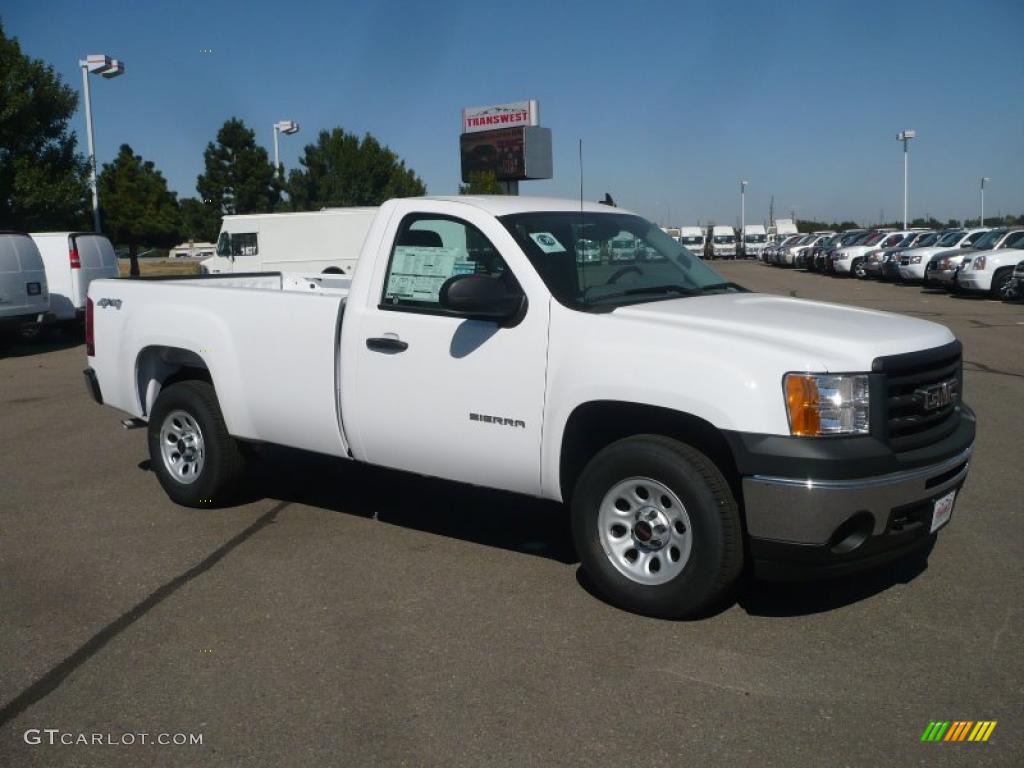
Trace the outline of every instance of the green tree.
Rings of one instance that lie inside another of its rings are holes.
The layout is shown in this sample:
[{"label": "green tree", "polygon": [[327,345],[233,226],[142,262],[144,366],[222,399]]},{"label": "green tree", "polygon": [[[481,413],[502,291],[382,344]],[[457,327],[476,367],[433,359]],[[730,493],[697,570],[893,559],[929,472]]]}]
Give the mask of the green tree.
[{"label": "green tree", "polygon": [[68,128],[68,121],[75,111],[78,98],[76,92],[62,82],[51,66],[23,54],[16,38],[7,38],[0,23],[0,219],[5,227],[28,230],[81,227],[86,220],[87,191],[85,159],[76,151],[76,137]]},{"label": "green tree", "polygon": [[104,165],[98,180],[102,208],[101,213],[105,230],[116,243],[128,245],[132,276],[137,276],[139,272],[137,255],[141,244],[157,247],[171,247],[179,241],[181,234],[180,213],[174,193],[168,190],[165,179],[152,162],[134,154],[130,146],[123,144],[115,161]]},{"label": "green tree", "polygon": [[216,221],[215,229],[219,229],[220,216],[227,214],[239,214],[269,212],[273,210],[280,199],[281,188],[266,150],[256,144],[254,131],[246,127],[242,119],[230,118],[218,131],[216,143],[209,143],[204,153],[205,172],[197,178],[197,189],[205,206],[209,206],[211,221]]},{"label": "green tree", "polygon": [[213,242],[218,235],[220,224],[220,214],[214,210],[212,205],[206,204],[195,198],[181,198],[179,205],[181,220],[181,230],[183,238],[192,240]]},{"label": "green tree", "polygon": [[423,195],[426,191],[424,184],[395,153],[368,134],[361,139],[337,127],[330,131],[321,131],[315,144],[307,144],[299,161],[302,169],[294,169],[289,173],[288,188],[294,210],[315,210],[323,207],[377,205],[390,198]]},{"label": "green tree", "polygon": [[459,195],[476,194],[504,194],[504,190],[493,171],[473,171],[469,173],[469,180],[468,184],[459,186]]}]

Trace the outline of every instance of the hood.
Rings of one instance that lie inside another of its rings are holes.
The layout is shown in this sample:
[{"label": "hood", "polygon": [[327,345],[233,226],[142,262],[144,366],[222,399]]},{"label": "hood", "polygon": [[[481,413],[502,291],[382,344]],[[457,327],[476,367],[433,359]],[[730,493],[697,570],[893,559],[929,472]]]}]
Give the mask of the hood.
[{"label": "hood", "polygon": [[754,345],[760,353],[774,346],[787,370],[870,371],[872,362],[876,357],[937,347],[953,341],[955,337],[945,326],[903,315],[828,303],[754,293],[737,293],[673,299],[618,308],[613,313],[613,317],[644,323],[652,331],[658,328],[703,336],[727,354],[743,354],[745,345]]}]

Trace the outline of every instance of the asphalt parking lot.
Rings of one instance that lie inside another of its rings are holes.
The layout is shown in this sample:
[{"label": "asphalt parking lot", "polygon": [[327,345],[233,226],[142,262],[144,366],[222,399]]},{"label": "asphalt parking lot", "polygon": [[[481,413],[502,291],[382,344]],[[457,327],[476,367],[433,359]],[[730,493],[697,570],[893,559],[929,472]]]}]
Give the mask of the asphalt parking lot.
[{"label": "asphalt parking lot", "polygon": [[[83,386],[84,348],[69,339],[0,352],[0,722],[0,766],[291,765],[1018,765],[1024,751],[1022,445],[1024,430],[1024,307],[866,281],[844,280],[747,263],[714,262],[727,277],[756,290],[908,313],[948,325],[965,344],[965,398],[978,413],[979,433],[970,478],[925,568],[899,565],[868,576],[808,585],[746,583],[736,603],[704,621],[670,622],[636,617],[604,605],[579,583],[566,518],[557,505],[286,451],[269,451],[261,458],[261,484],[251,503],[227,510],[195,511],[171,504],[148,469],[144,431],[122,431],[117,413],[91,403]],[[932,720],[998,721],[988,743],[920,743],[921,734]],[[147,744],[73,744],[25,743],[28,729],[59,729],[62,734],[149,734]],[[162,734],[202,734],[202,745],[153,745]]]}]

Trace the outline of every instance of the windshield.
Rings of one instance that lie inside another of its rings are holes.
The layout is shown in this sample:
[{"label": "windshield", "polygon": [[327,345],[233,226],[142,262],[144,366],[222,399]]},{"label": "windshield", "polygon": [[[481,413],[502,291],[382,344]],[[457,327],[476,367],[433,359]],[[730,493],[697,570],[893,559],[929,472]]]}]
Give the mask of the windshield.
[{"label": "windshield", "polygon": [[855,233],[851,233],[844,235],[841,239],[839,244],[842,246],[847,246],[856,244],[861,240],[867,237],[868,233],[862,232]]},{"label": "windshield", "polygon": [[999,239],[1005,235],[1007,230],[1003,229],[996,229],[988,232],[974,242],[973,247],[980,250],[990,250],[996,248]]},{"label": "windshield", "polygon": [[1009,249],[1020,249],[1024,244],[1024,230],[1013,232],[1007,236],[1006,240],[1003,242],[1002,247]]},{"label": "windshield", "polygon": [[682,236],[679,241],[684,245],[702,245],[704,242],[704,236]]},{"label": "windshield", "polygon": [[932,232],[926,234],[913,244],[917,247],[926,247],[935,244],[938,240],[940,236],[939,233]]},{"label": "windshield", "polygon": [[874,245],[880,241],[884,237],[884,233],[874,233],[862,242],[857,244],[866,246],[870,246]]},{"label": "windshield", "polygon": [[731,244],[735,242],[735,237],[732,235],[715,235],[712,241],[716,244]]},{"label": "windshield", "polygon": [[745,234],[745,241],[748,243],[763,243],[767,241],[767,236],[763,234]]},{"label": "windshield", "polygon": [[[500,217],[501,221],[520,246],[555,298],[569,308],[581,311],[609,311],[619,306],[674,298],[746,290],[728,282],[689,251],[664,233],[659,227],[638,216],[618,213],[570,212],[534,212]],[[625,260],[606,258],[596,261],[576,259],[580,241],[584,239],[600,245],[623,241],[636,244],[636,255]]]},{"label": "windshield", "polygon": [[939,239],[936,244],[941,247],[946,247],[956,245],[964,235],[964,232],[960,231],[954,231],[946,234]]}]

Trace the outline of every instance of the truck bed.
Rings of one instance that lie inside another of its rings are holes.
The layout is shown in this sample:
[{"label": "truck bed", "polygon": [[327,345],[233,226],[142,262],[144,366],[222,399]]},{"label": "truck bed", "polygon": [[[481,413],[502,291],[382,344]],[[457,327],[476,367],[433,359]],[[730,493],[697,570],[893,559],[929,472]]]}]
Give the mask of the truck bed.
[{"label": "truck bed", "polygon": [[105,402],[135,417],[147,420],[165,374],[183,367],[206,368],[217,389],[225,421],[233,435],[341,456],[349,452],[339,429],[338,392],[338,347],[341,317],[352,279],[343,275],[275,273],[254,273],[213,276],[97,280],[92,286],[96,354],[92,361]]}]

